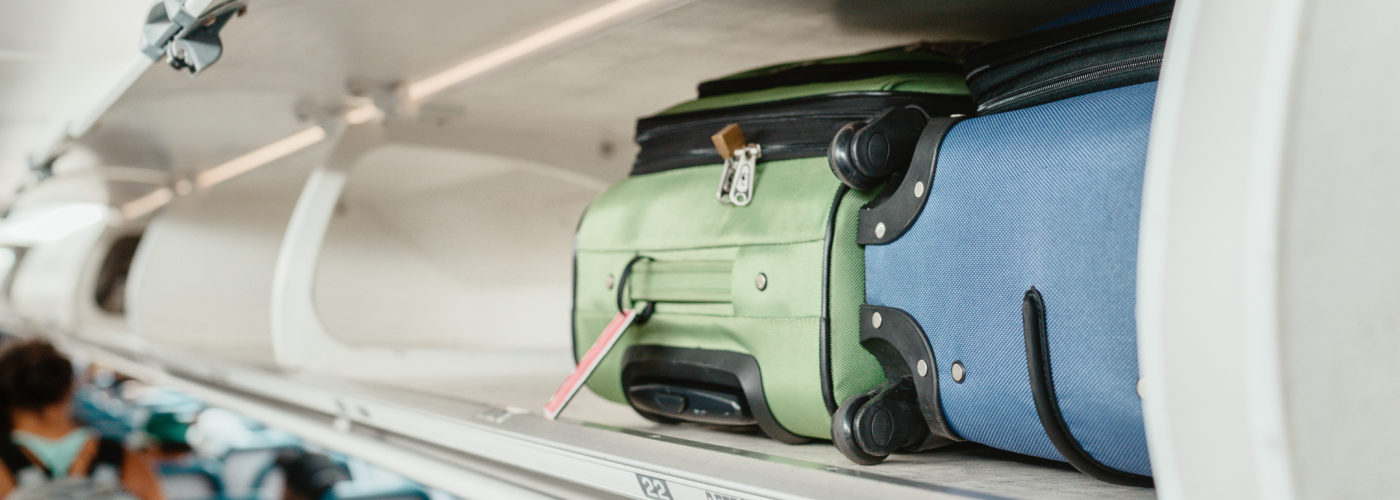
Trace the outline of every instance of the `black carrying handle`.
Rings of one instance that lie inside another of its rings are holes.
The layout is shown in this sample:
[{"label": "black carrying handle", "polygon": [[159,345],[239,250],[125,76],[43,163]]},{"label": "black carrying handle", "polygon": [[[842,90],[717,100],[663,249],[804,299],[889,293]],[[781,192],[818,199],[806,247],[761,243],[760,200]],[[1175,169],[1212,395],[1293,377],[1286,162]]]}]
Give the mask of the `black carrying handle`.
[{"label": "black carrying handle", "polygon": [[[618,281],[616,302],[619,314],[627,309],[624,305],[627,294],[627,284],[632,272],[634,265],[643,260],[650,261],[654,261],[653,258],[642,255],[637,255],[628,261],[621,274]],[[632,323],[639,325],[646,323],[654,312],[655,306],[655,301],[647,301],[642,310],[638,312],[636,317]]]},{"label": "black carrying handle", "polygon": [[1073,435],[1063,417],[1056,396],[1052,377],[1044,298],[1036,288],[1032,287],[1024,295],[1022,306],[1023,324],[1029,380],[1036,409],[1044,430],[1055,448],[1068,463],[1081,472],[1096,479],[1115,484],[1144,487],[1153,486],[1153,478],[1112,469],[1091,456]]}]

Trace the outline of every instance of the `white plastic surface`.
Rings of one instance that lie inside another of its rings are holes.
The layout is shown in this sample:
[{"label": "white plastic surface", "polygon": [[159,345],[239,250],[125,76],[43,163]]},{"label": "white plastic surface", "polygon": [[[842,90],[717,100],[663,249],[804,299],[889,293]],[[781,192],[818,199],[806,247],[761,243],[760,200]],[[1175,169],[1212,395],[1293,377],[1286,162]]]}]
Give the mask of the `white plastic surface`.
[{"label": "white plastic surface", "polygon": [[1400,3],[1371,0],[1314,0],[1302,3],[1295,19],[1297,28],[1283,32],[1297,43],[1289,93],[1279,100],[1278,175],[1275,208],[1276,279],[1261,286],[1275,285],[1276,350],[1277,360],[1264,367],[1278,370],[1268,389],[1279,394],[1266,408],[1280,425],[1261,435],[1257,447],[1281,455],[1286,465],[1262,480],[1283,481],[1299,498],[1378,498],[1397,495],[1394,472],[1400,461],[1400,433],[1394,428],[1400,412],[1400,373],[1395,369],[1400,347],[1400,227],[1395,223],[1395,198],[1400,189],[1400,158],[1396,154],[1395,132],[1400,130],[1400,99],[1393,90],[1400,75],[1400,59],[1378,55],[1375,48],[1400,46],[1400,34],[1388,20],[1400,17]]},{"label": "white plastic surface", "polygon": [[1139,288],[1140,351],[1153,465],[1160,493],[1167,498],[1378,498],[1394,496],[1391,471],[1400,460],[1400,434],[1391,431],[1400,409],[1400,380],[1390,368],[1400,351],[1396,283],[1400,276],[1400,236],[1388,214],[1400,177],[1392,150],[1400,101],[1388,89],[1400,73],[1400,64],[1373,56],[1374,47],[1395,46],[1400,34],[1383,21],[1400,13],[1400,8],[1388,2],[1292,0],[1288,1],[1179,2],[1161,85],[1146,187]]},{"label": "white plastic surface", "polygon": [[151,221],[134,258],[128,289],[128,323],[133,333],[152,342],[189,349],[213,357],[263,366],[274,365],[270,325],[271,279],[282,236],[306,170],[288,162],[257,171],[222,186],[217,190],[177,201]]},{"label": "white plastic surface", "polygon": [[350,345],[409,348],[528,348],[559,343],[558,332],[569,329],[569,304],[572,246],[576,217],[603,185],[600,181],[573,182],[549,175],[547,169],[504,158],[418,147],[387,146],[364,157],[354,169],[330,225],[317,270],[315,288],[316,308],[329,334]]},{"label": "white plastic surface", "polygon": [[[439,150],[447,142],[420,127],[373,124],[351,126],[330,139],[332,149],[312,173],[293,211],[279,255],[272,283],[272,333],[275,357],[280,367],[385,381],[403,377],[453,378],[482,373],[521,363],[531,365],[569,362],[565,337],[550,334],[568,326],[568,308],[538,309],[541,303],[567,304],[572,236],[566,210],[579,210],[601,185],[569,170]],[[370,167],[368,180],[381,179],[368,202],[354,207],[342,198],[351,171],[389,145],[414,145],[399,151],[401,160],[420,161],[420,176],[404,175],[402,166],[386,179],[386,171]],[[529,230],[517,237],[491,240],[465,228],[507,228],[512,225]],[[514,203],[520,210],[504,219],[467,219],[488,215],[481,204],[504,206]],[[333,240],[326,237],[338,212],[352,231]],[[477,193],[478,199],[455,199],[453,178]],[[510,196],[510,182],[525,179],[539,186]],[[506,181],[505,191],[481,190],[491,178]],[[519,266],[517,283],[497,281]],[[551,252],[559,254],[558,264],[544,260]],[[457,169],[446,170],[432,161],[446,162]],[[371,216],[343,215],[368,210]],[[476,164],[458,165],[464,159]]]},{"label": "white plastic surface", "polygon": [[[1271,1],[1214,2],[1183,0],[1176,7],[1156,104],[1145,185],[1140,246],[1138,298],[1139,349],[1145,412],[1154,475],[1161,495],[1168,498],[1257,498],[1262,494],[1249,471],[1220,464],[1254,464],[1259,458],[1250,443],[1249,392],[1243,360],[1250,347],[1243,332],[1247,322],[1240,314],[1247,298],[1243,269],[1250,256],[1238,240],[1247,227],[1245,208],[1251,158],[1248,138],[1260,127],[1258,89],[1266,83],[1264,52],[1270,17],[1258,15]],[[1210,460],[1196,459],[1206,453]]]},{"label": "white plastic surface", "polygon": [[17,269],[11,286],[9,300],[16,315],[43,328],[60,331],[70,330],[78,326],[80,302],[91,294],[84,294],[86,281],[91,274],[93,254],[108,229],[105,223],[97,223],[79,229],[62,238],[30,247],[26,250],[22,265]]}]

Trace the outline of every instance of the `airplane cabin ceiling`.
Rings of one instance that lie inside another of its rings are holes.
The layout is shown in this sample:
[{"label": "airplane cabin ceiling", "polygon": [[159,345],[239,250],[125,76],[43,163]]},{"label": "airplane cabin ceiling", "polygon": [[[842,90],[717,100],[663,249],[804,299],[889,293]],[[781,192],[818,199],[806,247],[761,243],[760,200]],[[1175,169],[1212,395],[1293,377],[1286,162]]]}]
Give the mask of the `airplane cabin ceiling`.
[{"label": "airplane cabin ceiling", "polygon": [[[920,3],[780,0],[761,1],[708,0],[670,3],[655,12],[562,47],[545,50],[450,89],[422,103],[418,117],[466,136],[486,130],[526,148],[545,143],[572,150],[561,156],[587,158],[604,167],[593,174],[604,181],[619,176],[628,168],[634,119],[691,96],[696,81],[774,62],[851,52],[925,40],[986,40],[1020,31],[1092,1],[1055,2],[947,0]],[[183,178],[308,127],[313,117],[346,104],[349,95],[427,76],[606,3],[553,0],[495,3],[425,0],[390,2],[253,0],[244,16],[233,19],[221,33],[225,51],[220,61],[194,78],[160,63],[148,67],[76,142],[95,153],[103,164],[166,170]],[[28,101],[28,115],[6,114],[0,146],[6,165],[0,180],[17,178],[26,155],[43,152],[64,122],[90,110],[57,105],[64,97],[32,86],[0,91],[6,101]],[[69,35],[100,27],[114,41],[92,51],[85,47],[64,48],[66,66],[117,76],[138,52],[135,41],[144,1],[125,7],[126,12],[70,28]],[[74,78],[96,102],[116,76]],[[52,18],[68,12],[69,2],[54,2],[54,8],[26,6]],[[43,124],[21,132],[12,125],[42,115]],[[102,55],[103,65],[84,62]]]}]

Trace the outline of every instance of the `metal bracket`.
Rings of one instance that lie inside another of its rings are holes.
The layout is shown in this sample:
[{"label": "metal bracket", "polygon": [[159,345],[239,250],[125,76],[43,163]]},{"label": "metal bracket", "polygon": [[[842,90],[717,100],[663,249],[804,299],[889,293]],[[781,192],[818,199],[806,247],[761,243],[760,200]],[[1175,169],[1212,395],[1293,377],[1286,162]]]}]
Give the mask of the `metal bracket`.
[{"label": "metal bracket", "polygon": [[891,179],[887,189],[858,211],[857,243],[863,245],[887,244],[899,238],[917,221],[931,193],[936,171],[937,156],[943,139],[961,117],[932,117],[921,134],[908,169],[902,177]]},{"label": "metal bracket", "polygon": [[142,52],[153,61],[166,57],[173,68],[187,71],[194,76],[216,62],[222,55],[222,44],[219,33],[231,18],[246,12],[247,3],[243,0],[226,0],[210,6],[208,1],[200,0],[159,0],[151,7],[142,30]]},{"label": "metal bracket", "polygon": [[896,308],[870,305],[862,305],[861,310],[861,344],[869,352],[874,355],[881,364],[887,379],[892,380],[908,377],[913,383],[919,407],[929,430],[928,439],[911,449],[924,450],[964,441],[951,428],[945,419],[940,404],[938,381],[937,362],[926,335],[917,320],[904,311]]}]

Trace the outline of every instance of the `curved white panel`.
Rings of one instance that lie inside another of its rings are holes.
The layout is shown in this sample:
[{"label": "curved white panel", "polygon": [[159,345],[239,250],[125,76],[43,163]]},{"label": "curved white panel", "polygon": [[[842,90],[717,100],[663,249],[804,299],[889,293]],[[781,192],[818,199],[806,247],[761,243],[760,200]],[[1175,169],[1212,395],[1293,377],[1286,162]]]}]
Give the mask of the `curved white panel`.
[{"label": "curved white panel", "polygon": [[1400,408],[1400,382],[1391,366],[1400,349],[1398,300],[1400,237],[1388,213],[1400,181],[1393,145],[1400,104],[1390,87],[1400,73],[1400,63],[1374,57],[1370,47],[1396,46],[1400,34],[1384,21],[1400,14],[1400,6],[1382,2],[1299,0],[1276,2],[1247,0],[1234,2],[1179,2],[1158,102],[1144,203],[1139,312],[1141,357],[1153,467],[1160,495],[1167,498],[1375,498],[1393,496],[1388,473],[1400,459],[1400,434],[1389,431]]},{"label": "curved white panel", "polygon": [[[209,356],[264,366],[273,365],[269,314],[272,274],[282,237],[306,169],[293,162],[279,162],[203,194],[180,198],[151,220],[134,260],[128,287],[127,321],[133,333],[158,344],[202,353]],[[297,156],[303,165],[308,162],[306,156]]]},{"label": "curved white panel", "polygon": [[1251,419],[1248,377],[1254,376],[1244,360],[1252,347],[1245,332],[1250,323],[1244,314],[1250,293],[1261,293],[1246,282],[1245,268],[1252,256],[1246,244],[1253,149],[1248,139],[1262,130],[1259,90],[1268,83],[1265,61],[1258,55],[1268,50],[1271,17],[1258,15],[1269,10],[1270,1],[1211,2],[1191,0],[1177,3],[1156,105],[1145,188],[1140,249],[1139,311],[1141,372],[1144,380],[1144,403],[1154,475],[1159,493],[1166,498],[1259,498],[1262,493],[1253,470],[1243,464],[1257,464],[1260,459],[1250,437],[1256,427]]},{"label": "curved white panel", "polygon": [[328,231],[318,267],[314,292],[317,310],[330,335],[350,345],[405,348],[538,347],[568,345],[573,232],[580,213],[599,190],[602,183],[555,178],[518,160],[411,146],[387,146],[370,153],[354,168]]},{"label": "curved white panel", "polygon": [[109,210],[104,205],[84,204],[53,204],[31,207],[21,212],[12,213],[0,230],[6,237],[26,245],[23,262],[14,272],[10,290],[9,301],[14,313],[37,326],[58,331],[71,331],[78,325],[83,289],[92,270],[93,249],[110,230],[107,224]]},{"label": "curved white panel", "polygon": [[[436,378],[499,373],[543,365],[567,366],[570,357],[567,340],[573,228],[577,215],[604,183],[572,170],[455,151],[451,133],[413,124],[355,125],[333,135],[333,150],[310,177],[288,224],[273,283],[272,332],[275,358],[280,366],[361,378]],[[366,161],[362,187],[343,197],[351,171]],[[491,239],[514,226],[520,233]],[[341,225],[337,235],[328,237],[332,225]],[[501,281],[514,271],[515,282]]]},{"label": "curved white panel", "polygon": [[1279,98],[1277,150],[1277,197],[1273,206],[1277,231],[1269,236],[1278,249],[1273,265],[1276,307],[1270,311],[1278,328],[1270,366],[1277,376],[1255,391],[1274,391],[1280,397],[1257,411],[1274,413],[1279,424],[1255,444],[1267,452],[1285,451],[1288,463],[1279,465],[1278,474],[1260,479],[1282,482],[1299,498],[1380,498],[1397,496],[1394,474],[1400,459],[1400,433],[1394,429],[1400,412],[1400,375],[1395,366],[1400,349],[1400,229],[1395,216],[1396,193],[1400,191],[1400,162],[1395,139],[1400,127],[1400,100],[1393,83],[1400,78],[1400,58],[1376,53],[1376,47],[1400,47],[1400,34],[1392,21],[1400,17],[1400,3],[1369,0],[1300,0],[1294,27],[1281,35],[1296,43],[1289,92]]}]

